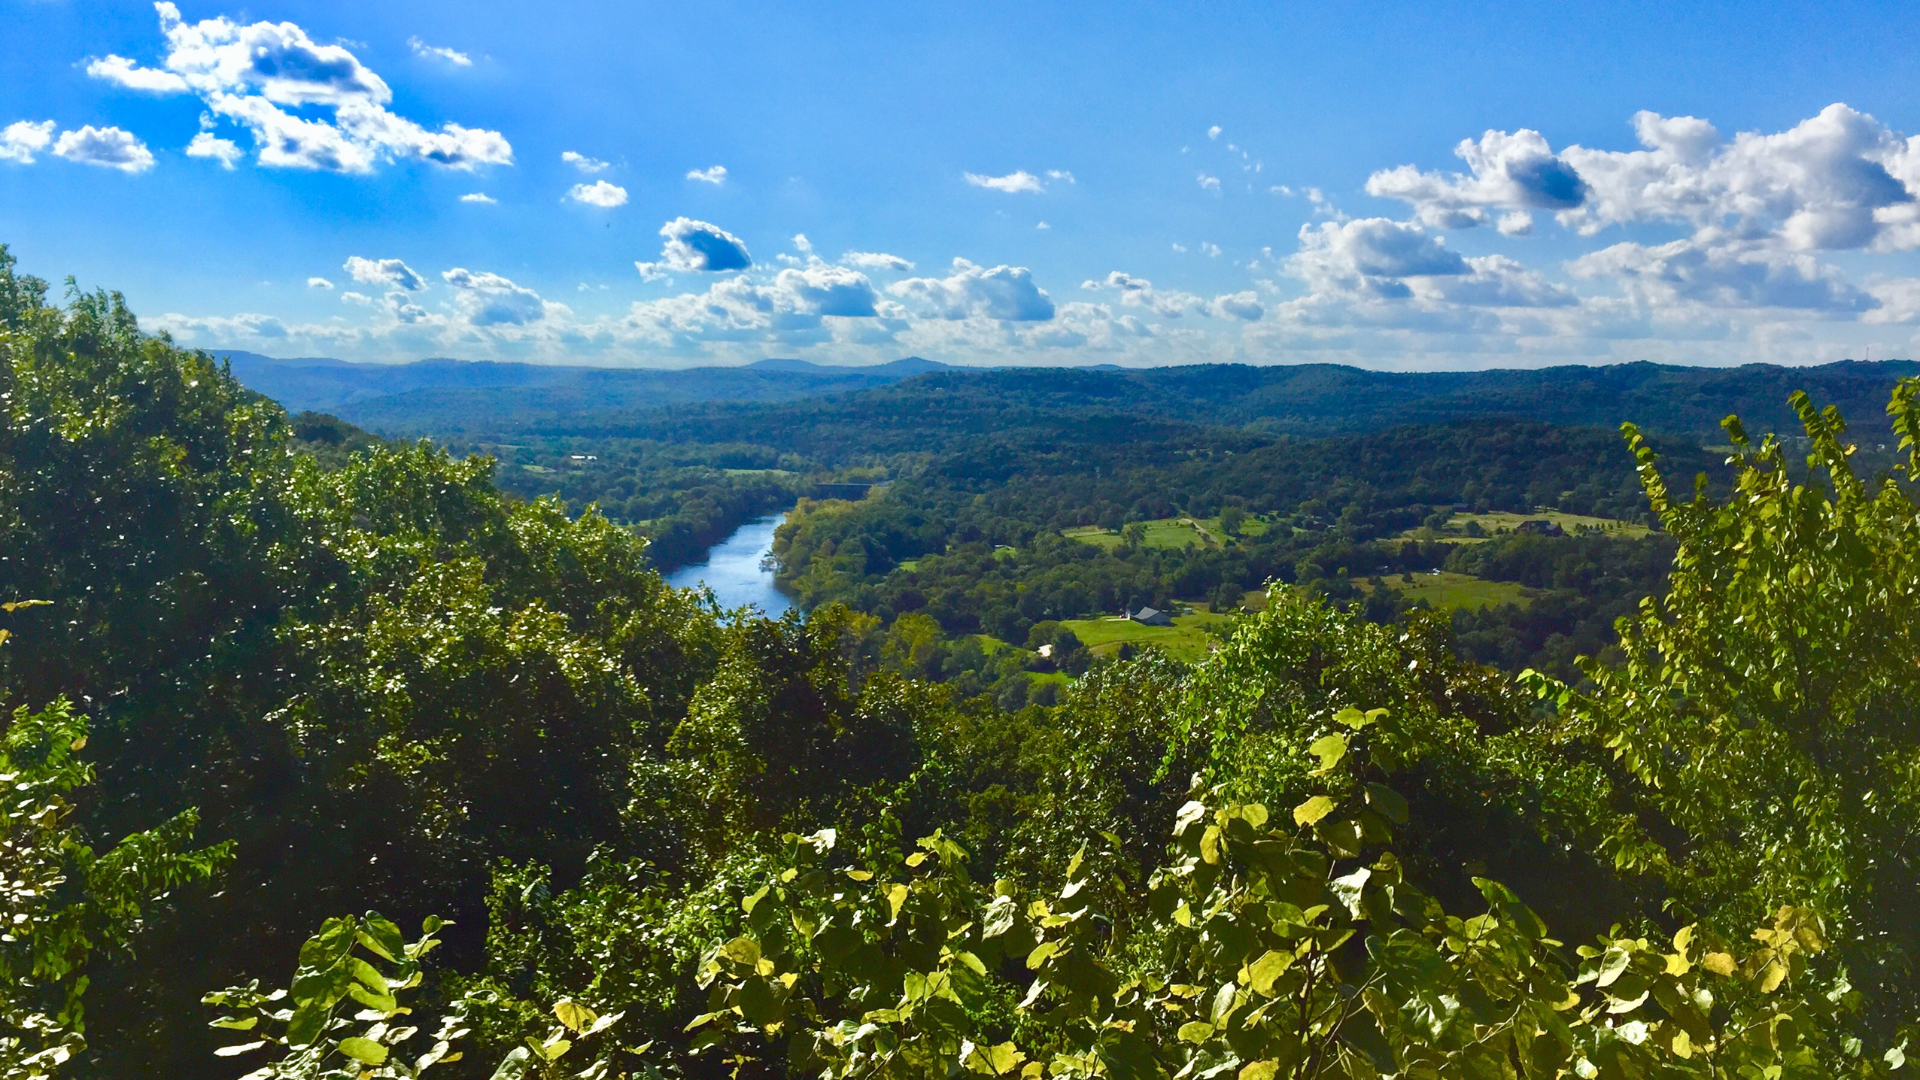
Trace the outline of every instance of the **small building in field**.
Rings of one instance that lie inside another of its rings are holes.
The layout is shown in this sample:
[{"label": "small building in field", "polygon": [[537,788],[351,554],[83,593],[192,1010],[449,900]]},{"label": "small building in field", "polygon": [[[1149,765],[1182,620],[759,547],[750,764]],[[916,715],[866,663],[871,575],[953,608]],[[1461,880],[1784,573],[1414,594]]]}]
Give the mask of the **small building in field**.
[{"label": "small building in field", "polygon": [[1546,519],[1532,519],[1521,522],[1514,526],[1512,531],[1517,535],[1565,536],[1564,529],[1558,524]]},{"label": "small building in field", "polygon": [[1131,620],[1147,626],[1172,626],[1172,620],[1167,613],[1151,607],[1142,607],[1128,615]]}]

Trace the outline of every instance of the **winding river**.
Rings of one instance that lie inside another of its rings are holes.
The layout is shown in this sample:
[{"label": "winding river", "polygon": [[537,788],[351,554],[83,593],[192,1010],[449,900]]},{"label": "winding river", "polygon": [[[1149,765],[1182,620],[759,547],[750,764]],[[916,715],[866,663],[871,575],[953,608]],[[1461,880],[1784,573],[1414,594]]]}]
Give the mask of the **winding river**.
[{"label": "winding river", "polygon": [[683,588],[694,587],[703,583],[710,587],[723,607],[730,609],[751,604],[771,617],[777,617],[793,607],[792,600],[775,588],[773,570],[762,562],[770,554],[775,530],[786,515],[775,514],[749,522],[709,551],[706,562],[681,567],[667,575],[668,584]]}]

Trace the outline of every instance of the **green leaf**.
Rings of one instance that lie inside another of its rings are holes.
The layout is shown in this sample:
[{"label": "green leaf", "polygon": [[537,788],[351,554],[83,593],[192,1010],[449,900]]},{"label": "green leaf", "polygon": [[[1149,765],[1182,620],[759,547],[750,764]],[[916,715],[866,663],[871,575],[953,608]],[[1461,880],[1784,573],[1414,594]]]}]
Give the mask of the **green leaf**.
[{"label": "green leaf", "polygon": [[1348,743],[1346,737],[1338,733],[1330,733],[1314,741],[1308,748],[1309,753],[1318,758],[1320,763],[1316,769],[1312,770],[1311,775],[1322,775],[1333,771],[1348,753]]},{"label": "green leaf", "polygon": [[288,1045],[294,1047],[309,1046],[317,1040],[331,1016],[331,1008],[310,1000],[298,1007],[289,1021],[285,1036]]},{"label": "green leaf", "polygon": [[1311,826],[1327,816],[1335,807],[1333,800],[1324,795],[1315,795],[1294,808],[1292,816],[1297,826]]},{"label": "green leaf", "polygon": [[369,913],[359,927],[357,935],[359,942],[373,953],[390,962],[397,962],[407,953],[403,936],[396,925],[382,917]]},{"label": "green leaf", "polygon": [[596,1017],[595,1011],[589,1007],[568,998],[556,1003],[553,1010],[557,1018],[569,1031],[578,1032],[595,1021]]},{"label": "green leaf", "polygon": [[365,1064],[376,1066],[385,1063],[389,1052],[387,1047],[363,1037],[350,1037],[341,1040],[338,1046],[340,1052]]},{"label": "green leaf", "polygon": [[491,1076],[491,1080],[521,1080],[527,1074],[531,1053],[527,1047],[516,1047],[513,1051],[509,1052]]},{"label": "green leaf", "polygon": [[1178,1030],[1177,1035],[1180,1040],[1197,1044],[1203,1043],[1214,1034],[1214,1025],[1205,1021],[1192,1021],[1182,1025]]},{"label": "green leaf", "polygon": [[1251,1062],[1241,1068],[1238,1074],[1238,1080],[1273,1080],[1278,1070],[1278,1062],[1272,1059],[1265,1059]]},{"label": "green leaf", "polygon": [[1291,966],[1295,959],[1294,955],[1270,950],[1249,966],[1249,978],[1251,987],[1263,996],[1272,996],[1273,982]]},{"label": "green leaf", "polygon": [[1409,818],[1409,808],[1404,798],[1390,788],[1377,783],[1368,783],[1365,788],[1367,804],[1377,810],[1395,824],[1405,824]]},{"label": "green leaf", "polygon": [[267,1044],[264,1040],[221,1047],[214,1051],[215,1056],[225,1057],[236,1056],[262,1047]]}]

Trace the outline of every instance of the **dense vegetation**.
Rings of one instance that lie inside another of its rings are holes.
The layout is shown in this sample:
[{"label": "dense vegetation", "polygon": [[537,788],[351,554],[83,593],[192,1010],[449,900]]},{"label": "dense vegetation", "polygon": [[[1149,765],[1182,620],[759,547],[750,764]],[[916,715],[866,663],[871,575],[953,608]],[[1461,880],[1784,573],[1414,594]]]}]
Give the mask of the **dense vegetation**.
[{"label": "dense vegetation", "polygon": [[[1008,711],[922,678],[940,657],[939,621],[917,610],[884,620],[832,601],[781,620],[722,616],[662,584],[639,539],[598,515],[502,495],[487,462],[416,443],[315,456],[327,425],[291,421],[207,358],[144,335],[117,296],[75,293],[58,307],[0,251],[0,593],[12,598],[0,674],[12,713],[0,752],[7,783],[0,1075],[257,1077],[1084,1077],[1265,1080],[1331,1077],[1867,1077],[1902,1071],[1916,1013],[1916,643],[1920,513],[1899,485],[1857,476],[1839,417],[1795,399],[1811,463],[1730,425],[1734,461],[1718,488],[1676,497],[1650,447],[1634,434],[1640,484],[1674,554],[1662,599],[1635,609],[1610,660],[1582,660],[1573,679],[1506,675],[1458,655],[1452,624],[1419,610],[1373,621],[1310,588],[1280,587],[1203,661],[1090,659],[1042,618],[1029,628],[1081,675],[1052,702]],[[1424,537],[1395,546],[1506,566],[1548,588],[1641,569],[1615,536],[1508,537],[1465,546]],[[1920,464],[1920,384],[1901,384],[1890,407],[1905,469]],[[1363,529],[1374,511],[1356,494],[1325,527]],[[1234,455],[1268,453],[1308,469],[1313,449],[1261,442]],[[1495,458],[1458,474],[1528,488]],[[1445,429],[1381,435],[1433,447]]]}]

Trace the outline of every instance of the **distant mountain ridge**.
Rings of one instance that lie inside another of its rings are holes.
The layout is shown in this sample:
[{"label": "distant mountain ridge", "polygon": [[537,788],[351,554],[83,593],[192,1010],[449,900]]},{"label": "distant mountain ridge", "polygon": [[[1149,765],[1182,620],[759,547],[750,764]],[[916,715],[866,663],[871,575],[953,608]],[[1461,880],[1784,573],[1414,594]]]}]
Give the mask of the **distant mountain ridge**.
[{"label": "distant mountain ridge", "polygon": [[240,382],[295,411],[308,410],[340,414],[363,424],[403,416],[415,410],[477,412],[532,409],[544,413],[563,413],[580,408],[653,407],[699,401],[771,401],[874,387],[928,372],[950,370],[950,366],[912,356],[873,367],[827,366],[796,359],[769,359],[741,367],[711,367],[669,370],[549,365],[431,358],[405,364],[362,364],[327,358],[275,358],[243,351],[220,350],[214,355],[227,358]]},{"label": "distant mountain ridge", "polygon": [[664,370],[429,360],[403,365],[355,364],[320,358],[283,360],[229,351],[235,374],[247,385],[291,408],[330,412],[382,434],[457,435],[521,430],[607,432],[626,426],[651,427],[663,409],[693,409],[672,428],[708,415],[718,424],[782,423],[817,410],[801,401],[834,397],[833,412],[850,420],[869,408],[886,413],[875,422],[912,424],[916,410],[970,408],[1120,413],[1298,436],[1349,434],[1397,426],[1499,416],[1558,424],[1614,426],[1630,420],[1652,431],[1717,441],[1722,417],[1738,412],[1753,432],[1799,430],[1786,398],[1803,388],[1821,405],[1837,404],[1863,440],[1877,441],[1889,392],[1898,377],[1920,375],[1916,361],[1840,362],[1807,368],[1759,364],[1730,368],[1702,368],[1645,363],[1432,373],[1390,373],[1329,364],[1279,366],[1205,365],[1152,368],[963,368],[912,357],[870,367],[822,365],[799,359],[769,358],[746,366]]}]

